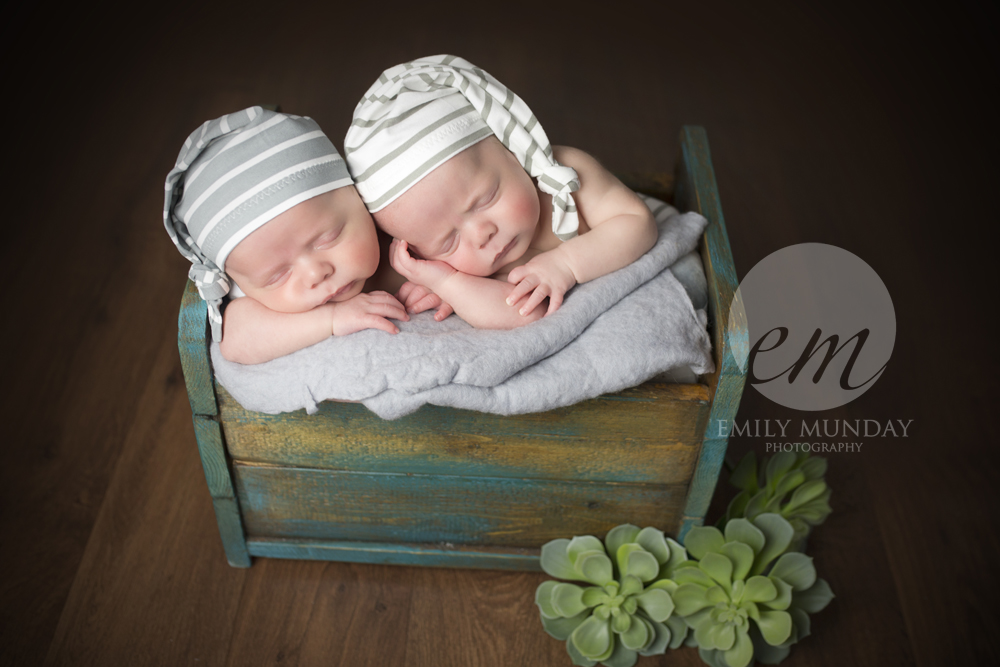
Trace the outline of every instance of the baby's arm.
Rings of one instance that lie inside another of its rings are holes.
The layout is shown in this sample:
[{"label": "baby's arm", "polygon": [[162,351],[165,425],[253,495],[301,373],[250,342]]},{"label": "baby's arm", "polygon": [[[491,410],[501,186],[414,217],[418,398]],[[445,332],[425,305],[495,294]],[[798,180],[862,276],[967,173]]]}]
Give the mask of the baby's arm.
[{"label": "baby's arm", "polygon": [[589,230],[551,250],[538,255],[525,264],[509,271],[508,281],[516,286],[508,298],[512,304],[531,293],[521,308],[529,311],[539,305],[547,296],[550,300],[548,313],[554,312],[561,305],[563,296],[574,284],[586,282],[626,266],[640,257],[655,244],[658,232],[653,216],[642,200],[588,154],[573,148],[555,147],[555,157],[559,162],[577,171],[582,186],[573,195],[579,214]]},{"label": "baby's arm", "polygon": [[437,295],[454,309],[455,313],[475,328],[492,329],[512,329],[536,320],[544,315],[543,308],[534,308],[523,315],[506,304],[507,297],[514,288],[511,284],[493,278],[474,276],[460,272],[444,262],[416,259],[409,254],[406,241],[394,240],[390,248],[389,255],[393,268],[412,283],[424,287]]},{"label": "baby's arm", "polygon": [[324,304],[302,313],[284,313],[271,310],[249,297],[236,298],[227,305],[223,317],[223,337],[220,347],[223,357],[230,361],[245,364],[262,363],[312,345],[332,335],[343,335],[370,328],[380,329],[395,334],[399,330],[388,318],[406,321],[408,317],[402,305],[392,296],[384,292],[361,293],[347,301]]}]

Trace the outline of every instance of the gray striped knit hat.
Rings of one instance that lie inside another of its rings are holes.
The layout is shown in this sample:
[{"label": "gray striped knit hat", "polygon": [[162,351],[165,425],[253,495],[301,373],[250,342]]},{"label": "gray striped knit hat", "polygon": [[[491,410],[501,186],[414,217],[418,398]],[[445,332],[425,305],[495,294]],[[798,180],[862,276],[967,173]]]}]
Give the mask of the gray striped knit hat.
[{"label": "gray striped knit hat", "polygon": [[353,183],[343,160],[329,139],[312,119],[270,111],[256,106],[206,122],[187,138],[165,183],[164,225],[180,253],[192,263],[189,276],[206,302],[214,340],[222,339],[221,302],[230,291],[230,280],[225,273],[225,262],[233,248],[255,230],[290,208],[313,197]]},{"label": "gray striped knit hat", "polygon": [[565,240],[577,235],[578,217],[572,193],[580,187],[576,171],[555,161],[549,139],[528,106],[517,96],[489,74],[463,59],[448,54],[419,59],[385,70],[357,105],[351,126],[345,138],[345,157],[359,193],[371,212],[377,212],[396,199],[437,167],[463,150],[494,134],[513,153],[530,176],[537,179],[539,189],[553,196],[552,227],[558,237]]}]

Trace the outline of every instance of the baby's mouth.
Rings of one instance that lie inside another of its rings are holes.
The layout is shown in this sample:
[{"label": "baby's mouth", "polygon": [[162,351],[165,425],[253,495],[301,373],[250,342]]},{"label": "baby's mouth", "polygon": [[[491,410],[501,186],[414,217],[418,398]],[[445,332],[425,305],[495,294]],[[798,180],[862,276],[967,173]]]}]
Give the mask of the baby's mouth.
[{"label": "baby's mouth", "polygon": [[325,299],[323,303],[329,303],[333,301],[338,297],[350,290],[356,281],[352,281],[346,284],[337,290],[335,292]]},{"label": "baby's mouth", "polygon": [[512,249],[515,245],[517,241],[517,235],[496,255],[494,262],[494,266],[507,255]]}]

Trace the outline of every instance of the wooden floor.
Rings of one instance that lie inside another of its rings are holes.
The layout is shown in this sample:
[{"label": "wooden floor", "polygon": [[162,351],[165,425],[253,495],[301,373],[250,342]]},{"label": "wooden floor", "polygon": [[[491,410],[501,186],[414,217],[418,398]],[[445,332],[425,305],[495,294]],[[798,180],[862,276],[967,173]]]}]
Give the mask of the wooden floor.
[{"label": "wooden floor", "polygon": [[[562,644],[543,634],[532,599],[542,575],[263,560],[242,571],[225,562],[196,448],[176,347],[176,314],[187,268],[161,228],[162,183],[185,136],[202,121],[255,103],[279,101],[285,110],[314,116],[339,145],[355,102],[384,67],[441,51],[460,54],[499,77],[532,105],[554,142],[588,149],[613,170],[671,170],[682,123],[706,126],[739,275],[777,248],[807,240],[836,244],[862,257],[881,275],[895,302],[898,333],[891,362],[877,384],[861,398],[823,418],[914,420],[907,439],[866,439],[860,452],[829,455],[834,513],[811,541],[811,555],[838,598],[813,620],[814,635],[796,647],[786,665],[996,665],[998,580],[996,380],[995,247],[998,172],[996,11],[977,4],[925,12],[913,3],[806,10],[801,3],[657,3],[633,12],[614,2],[600,13],[560,3],[535,3],[488,13],[463,2],[433,13],[422,3],[322,3],[298,11],[249,0],[243,3],[174,2],[137,15],[83,3],[61,14],[47,4],[7,13],[3,30],[5,191],[2,424],[6,424],[0,510],[0,665],[475,665],[569,665]],[[747,389],[739,419],[802,418]],[[700,664],[694,650],[639,661],[642,666]],[[766,438],[736,437],[730,450],[763,452]]]}]

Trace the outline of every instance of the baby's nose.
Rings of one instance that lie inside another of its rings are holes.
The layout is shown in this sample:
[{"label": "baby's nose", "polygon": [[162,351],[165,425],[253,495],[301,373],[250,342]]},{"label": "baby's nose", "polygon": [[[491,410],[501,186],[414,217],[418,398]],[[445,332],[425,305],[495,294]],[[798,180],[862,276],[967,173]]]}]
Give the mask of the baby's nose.
[{"label": "baby's nose", "polygon": [[308,268],[308,276],[310,280],[311,286],[315,287],[330,277],[334,272],[334,268],[331,262],[321,261],[311,261]]},{"label": "baby's nose", "polygon": [[479,245],[480,249],[485,248],[495,235],[497,231],[496,226],[491,223],[482,223],[479,227],[478,231],[479,237]]}]

